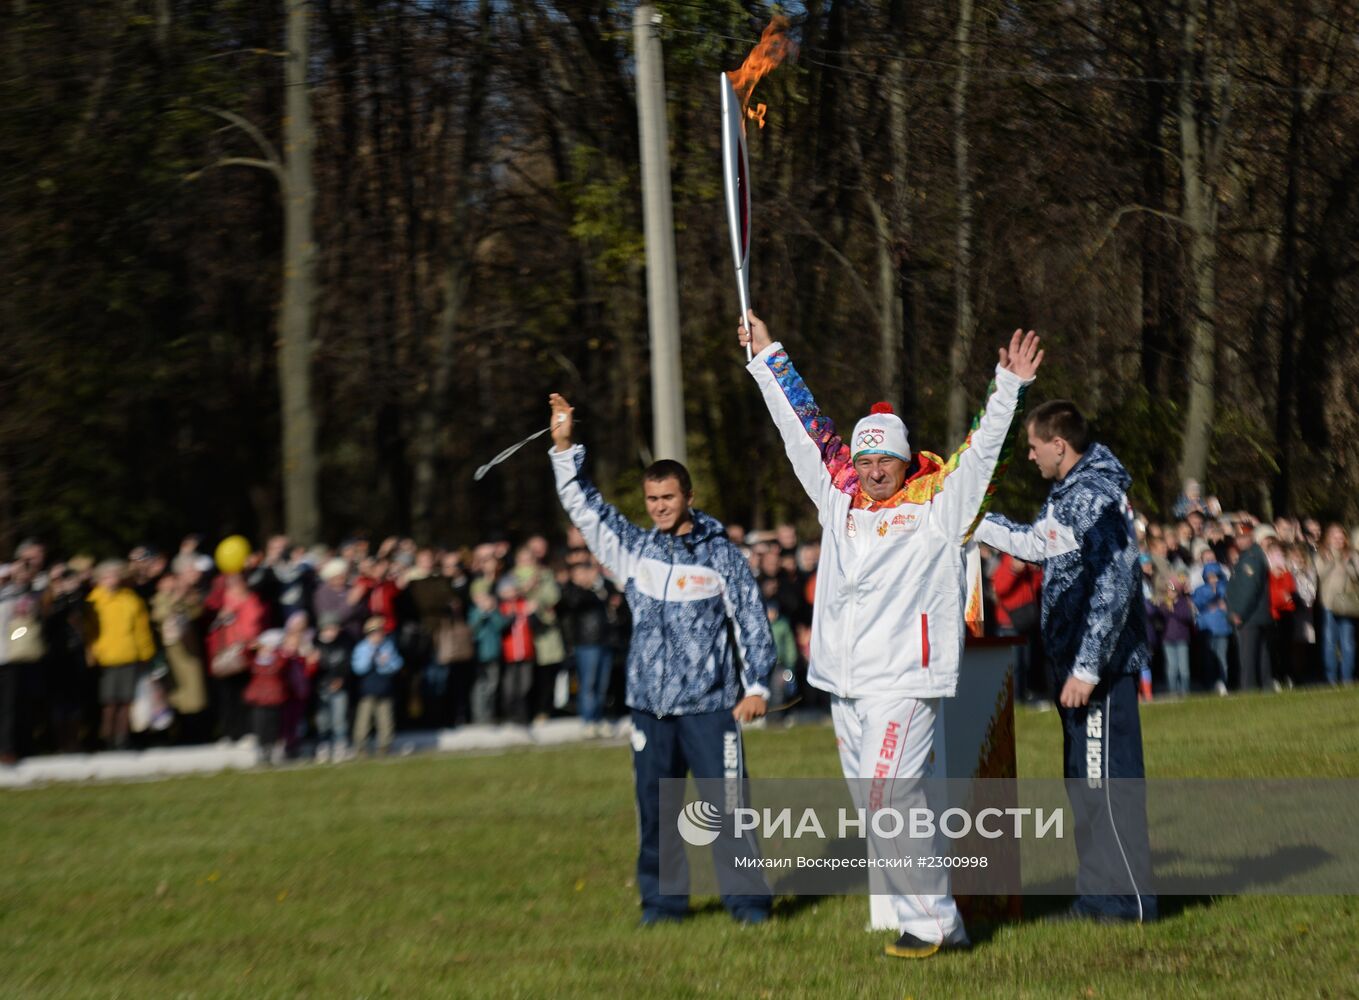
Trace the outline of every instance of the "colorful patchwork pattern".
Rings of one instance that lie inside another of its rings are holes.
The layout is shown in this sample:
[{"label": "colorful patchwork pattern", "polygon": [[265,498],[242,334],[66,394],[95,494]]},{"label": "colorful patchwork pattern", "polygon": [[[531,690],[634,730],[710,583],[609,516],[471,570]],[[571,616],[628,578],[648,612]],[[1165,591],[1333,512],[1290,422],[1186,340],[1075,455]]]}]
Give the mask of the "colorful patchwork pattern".
[{"label": "colorful patchwork pattern", "polygon": [[858,476],[852,465],[850,448],[837,433],[834,421],[820,411],[807,385],[793,365],[786,352],[780,349],[769,356],[767,362],[772,373],[808,435],[819,447],[823,461],[836,488],[843,492],[853,494],[858,493]]},{"label": "colorful patchwork pattern", "polygon": [[[850,447],[837,435],[834,421],[820,411],[808,387],[785,352],[781,349],[772,353],[767,360],[770,370],[808,435],[817,445],[836,489],[853,495],[852,508],[874,511],[910,504],[927,504],[943,489],[947,476],[957,469],[962,455],[968,450],[985,411],[985,405],[975,416],[965,439],[946,461],[931,452],[917,451],[918,467],[894,496],[884,501],[875,501],[860,488],[859,478],[852,464]],[[986,496],[966,535],[968,541],[991,504],[999,479],[1006,470],[1013,453],[1014,430],[1008,436],[986,491]],[[1022,414],[1026,387],[1020,386],[1016,415]],[[988,402],[997,388],[993,379],[985,395]]]}]

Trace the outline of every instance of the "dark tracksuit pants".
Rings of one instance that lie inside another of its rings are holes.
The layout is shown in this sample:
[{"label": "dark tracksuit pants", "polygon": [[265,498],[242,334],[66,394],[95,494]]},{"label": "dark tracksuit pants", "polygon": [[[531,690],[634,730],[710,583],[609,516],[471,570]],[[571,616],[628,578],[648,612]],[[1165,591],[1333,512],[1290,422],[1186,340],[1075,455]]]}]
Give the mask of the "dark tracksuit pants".
[{"label": "dark tracksuit pants", "polygon": [[18,755],[21,711],[21,686],[23,665],[18,663],[0,664],[0,757],[14,757]]},{"label": "dark tracksuit pants", "polygon": [[[688,894],[662,894],[662,824],[669,822],[672,831],[677,817],[661,815],[661,780],[685,778],[690,772],[699,784],[701,797],[711,798],[706,790],[734,778],[744,788],[746,777],[740,730],[729,709],[709,713],[660,717],[632,709],[634,774],[639,825],[638,884],[644,909],[680,915],[688,911]],[[744,876],[733,892],[723,892],[722,902],[734,916],[750,910],[769,911],[772,896],[762,877]],[[674,850],[665,859],[667,888],[682,882],[687,888],[687,864],[682,850]],[[730,869],[730,860],[719,855],[724,848],[730,853],[730,841],[725,836],[714,843],[714,857],[722,884],[722,871]],[[748,840],[743,842],[751,852],[755,846]]]},{"label": "dark tracksuit pants", "polygon": [[1059,708],[1064,731],[1065,775],[1075,826],[1075,840],[1079,862],[1075,908],[1084,914],[1147,922],[1156,918],[1156,901],[1151,882],[1151,860],[1146,817],[1143,751],[1139,717],[1136,674],[1105,678],[1092,693],[1087,706],[1077,709]]},{"label": "dark tracksuit pants", "polygon": [[1273,625],[1257,624],[1247,624],[1236,627],[1240,668],[1240,690],[1271,690],[1273,681],[1269,643]]}]

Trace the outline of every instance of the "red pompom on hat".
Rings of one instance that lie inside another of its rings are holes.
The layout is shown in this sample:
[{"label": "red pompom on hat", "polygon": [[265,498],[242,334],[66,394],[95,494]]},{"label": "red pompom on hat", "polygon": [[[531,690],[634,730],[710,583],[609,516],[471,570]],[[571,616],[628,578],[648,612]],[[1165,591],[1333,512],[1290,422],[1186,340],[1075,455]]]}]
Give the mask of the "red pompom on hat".
[{"label": "red pompom on hat", "polygon": [[893,414],[894,410],[891,404],[886,402],[876,402],[870,409],[870,414]]}]

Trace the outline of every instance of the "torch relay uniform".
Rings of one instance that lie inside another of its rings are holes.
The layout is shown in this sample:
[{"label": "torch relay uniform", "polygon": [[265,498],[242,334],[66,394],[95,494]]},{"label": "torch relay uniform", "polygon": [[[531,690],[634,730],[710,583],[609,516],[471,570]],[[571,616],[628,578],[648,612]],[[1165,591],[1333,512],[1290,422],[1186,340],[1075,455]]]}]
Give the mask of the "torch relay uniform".
[{"label": "torch relay uniform", "polygon": [[1145,816],[1144,768],[1136,680],[1149,660],[1133,513],[1126,494],[1132,478],[1107,447],[1093,443],[1063,478],[1054,484],[1037,522],[1024,526],[990,513],[976,531],[976,540],[1043,567],[1042,633],[1051,669],[1053,695],[1059,694],[1069,676],[1096,686],[1086,706],[1072,709],[1058,707],[1064,730],[1065,775],[1075,818],[1079,867],[1075,911],[1089,916],[1144,921],[1156,917],[1156,900],[1150,885],[1150,855]]},{"label": "torch relay uniform", "polygon": [[[743,694],[769,697],[767,683],[776,655],[760,590],[739,550],[728,540],[720,522],[699,511],[692,511],[692,531],[682,535],[638,528],[605,501],[581,471],[585,449],[577,444],[564,451],[550,451],[558,493],[566,512],[597,559],[623,588],[634,622],[626,666],[626,704],[631,710],[633,756],[639,824],[638,880],[645,920],[677,918],[687,912],[688,895],[661,892],[660,795],[662,779],[683,779],[690,771],[697,780],[746,781],[740,730],[731,712]],[[723,894],[726,908],[740,920],[761,920],[770,908],[767,886],[761,894]]]},{"label": "torch relay uniform", "polygon": [[[1010,425],[1029,382],[999,367],[986,406],[965,441],[948,460],[924,451],[912,458],[900,418],[878,408],[856,426],[851,450],[819,408],[780,343],[774,342],[755,356],[748,366],[761,391],[800,483],[817,507],[823,533],[814,604],[808,683],[832,694],[832,712],[845,779],[914,779],[931,776],[936,723],[941,699],[956,694],[968,601],[967,544],[1007,454]],[[968,939],[952,896],[876,893],[870,897],[870,929],[902,931],[929,943],[962,944]],[[876,502],[861,489],[852,459],[864,453],[890,454],[911,463],[904,486],[894,497]]]}]

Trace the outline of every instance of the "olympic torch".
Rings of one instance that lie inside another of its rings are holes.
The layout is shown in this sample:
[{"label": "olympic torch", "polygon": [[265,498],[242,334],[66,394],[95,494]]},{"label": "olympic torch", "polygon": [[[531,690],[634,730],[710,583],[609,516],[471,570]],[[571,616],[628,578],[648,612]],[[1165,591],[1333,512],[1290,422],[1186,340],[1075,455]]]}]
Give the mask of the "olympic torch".
[{"label": "olympic torch", "polygon": [[[796,50],[796,46],[788,36],[789,20],[781,15],[773,18],[763,31],[761,38],[735,73],[722,73],[720,79],[721,125],[725,202],[743,327],[750,333],[748,314],[750,309],[749,259],[751,236],[751,201],[749,163],[744,120],[752,116],[763,129],[766,106],[762,104],[752,110],[747,110],[753,90],[760,79]],[[753,356],[749,339],[746,346],[747,361]]]},{"label": "olympic torch", "polygon": [[[751,222],[751,203],[749,185],[749,166],[744,124],[745,113],[727,73],[721,73],[720,81],[723,170],[726,212],[731,242],[742,324],[749,334],[750,291],[749,286],[749,257]],[[746,345],[747,361],[753,357],[749,339]]]}]

